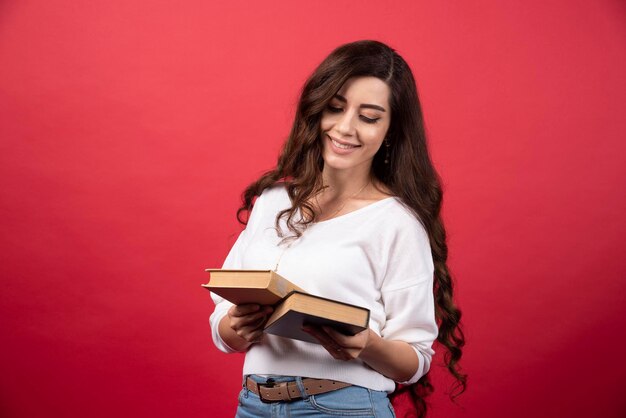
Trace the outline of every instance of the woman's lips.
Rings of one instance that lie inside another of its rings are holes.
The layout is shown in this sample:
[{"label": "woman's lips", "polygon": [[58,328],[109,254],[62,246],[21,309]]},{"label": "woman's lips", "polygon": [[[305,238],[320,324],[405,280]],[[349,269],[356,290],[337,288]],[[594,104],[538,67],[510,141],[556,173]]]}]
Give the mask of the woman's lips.
[{"label": "woman's lips", "polygon": [[343,144],[336,141],[332,138],[329,136],[327,136],[328,139],[332,149],[335,153],[342,155],[350,154],[351,153],[356,149],[360,147],[361,146],[349,145]]}]

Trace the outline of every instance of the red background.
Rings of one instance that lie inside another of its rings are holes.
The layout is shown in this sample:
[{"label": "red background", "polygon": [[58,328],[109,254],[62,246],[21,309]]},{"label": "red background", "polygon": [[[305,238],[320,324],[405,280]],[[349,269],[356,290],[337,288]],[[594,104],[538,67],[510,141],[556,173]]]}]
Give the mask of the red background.
[{"label": "red background", "polygon": [[450,260],[468,341],[462,364],[470,376],[468,390],[456,407],[445,398],[450,381],[441,368],[441,349],[431,370],[437,390],[431,401],[432,417],[622,417],[626,412],[624,393],[626,327],[625,198],[626,8],[623,1],[348,2],[228,1],[115,0],[102,2],[4,0],[0,5],[0,269],[1,279],[0,414],[4,417],[170,417],[233,416],[243,356],[218,353],[210,341],[208,317],[212,309],[208,293],[199,286],[207,279],[202,269],[220,265],[240,229],[234,216],[242,188],[273,164],[290,127],[299,88],[316,65],[337,45],[362,38],[379,39],[398,49],[414,70],[423,103],[432,154],[445,186],[444,216],[449,238]]}]

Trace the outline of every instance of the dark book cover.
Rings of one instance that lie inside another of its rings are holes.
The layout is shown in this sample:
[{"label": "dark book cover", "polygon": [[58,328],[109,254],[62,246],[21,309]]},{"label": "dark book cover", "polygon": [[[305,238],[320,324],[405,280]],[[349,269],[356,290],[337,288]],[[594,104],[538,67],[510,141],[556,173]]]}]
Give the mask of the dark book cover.
[{"label": "dark book cover", "polygon": [[325,298],[298,292],[293,292],[280,304],[276,308],[273,315],[269,319],[264,331],[271,334],[293,339],[320,344],[319,341],[301,329],[305,325],[320,326],[328,326],[346,335],[354,335],[368,328],[370,313],[368,309]]}]

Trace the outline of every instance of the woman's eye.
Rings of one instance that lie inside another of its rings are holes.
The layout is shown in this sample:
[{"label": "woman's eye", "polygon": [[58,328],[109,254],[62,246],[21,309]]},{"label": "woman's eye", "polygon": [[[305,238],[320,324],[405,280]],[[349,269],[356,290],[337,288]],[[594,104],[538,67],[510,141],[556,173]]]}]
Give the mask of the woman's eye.
[{"label": "woman's eye", "polygon": [[380,119],[378,118],[374,119],[363,116],[361,116],[362,120],[367,123],[371,124],[378,123],[376,122]]},{"label": "woman's eye", "polygon": [[[360,114],[360,119],[366,123],[371,124],[377,123],[377,121],[381,118],[369,118],[365,116],[361,115]],[[330,113],[340,113],[344,110],[340,107],[335,107],[331,105],[328,105],[327,108]]]},{"label": "woman's eye", "polygon": [[334,107],[330,105],[328,105],[328,110],[332,113],[338,113],[342,111],[342,109],[340,108]]}]

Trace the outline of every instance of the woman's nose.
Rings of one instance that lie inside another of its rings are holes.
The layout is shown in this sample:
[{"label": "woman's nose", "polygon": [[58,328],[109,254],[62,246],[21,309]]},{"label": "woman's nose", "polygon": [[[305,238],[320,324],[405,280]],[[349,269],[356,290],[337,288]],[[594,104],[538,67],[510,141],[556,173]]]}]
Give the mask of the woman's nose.
[{"label": "woman's nose", "polygon": [[353,112],[346,111],[342,114],[340,118],[337,122],[336,127],[337,132],[342,135],[349,136],[354,134],[354,117]]}]

